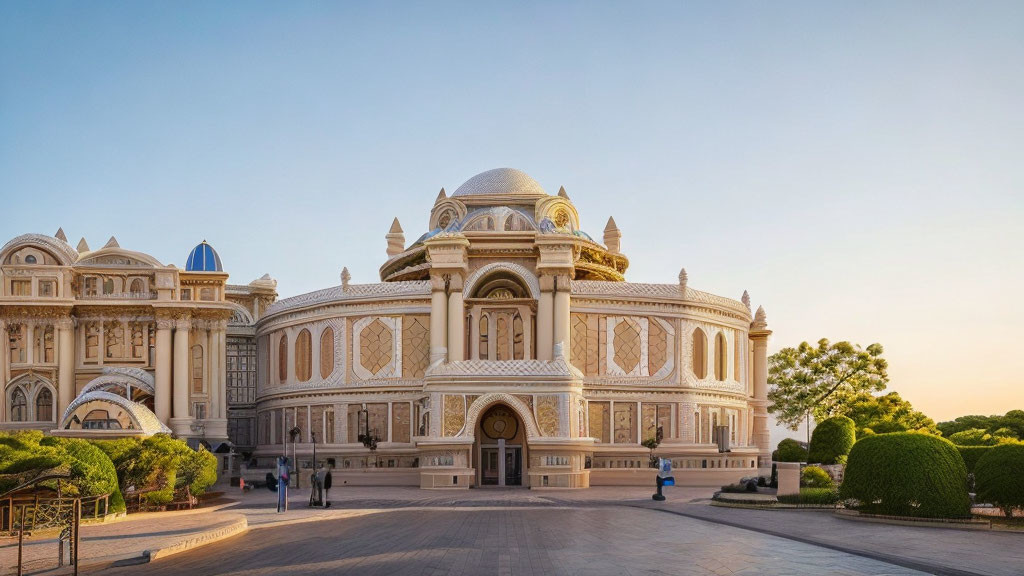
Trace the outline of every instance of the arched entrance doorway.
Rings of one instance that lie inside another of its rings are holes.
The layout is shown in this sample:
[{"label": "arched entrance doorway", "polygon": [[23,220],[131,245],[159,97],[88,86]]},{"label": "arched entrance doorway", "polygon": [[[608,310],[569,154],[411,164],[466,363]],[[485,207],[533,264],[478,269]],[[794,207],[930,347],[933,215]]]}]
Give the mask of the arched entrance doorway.
[{"label": "arched entrance doorway", "polygon": [[478,422],[475,437],[475,456],[477,460],[477,483],[481,486],[521,486],[525,475],[526,449],[526,431],[514,410],[503,404],[496,404],[486,410]]}]

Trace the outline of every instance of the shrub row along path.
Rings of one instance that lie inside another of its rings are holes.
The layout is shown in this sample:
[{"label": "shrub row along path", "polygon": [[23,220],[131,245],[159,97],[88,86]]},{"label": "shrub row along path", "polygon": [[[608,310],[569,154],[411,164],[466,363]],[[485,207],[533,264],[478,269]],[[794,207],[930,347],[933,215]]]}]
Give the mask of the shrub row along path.
[{"label": "shrub row along path", "polygon": [[[307,490],[292,491],[290,512],[276,514],[275,495],[265,490],[246,493],[230,492],[231,502],[211,510],[140,515],[121,522],[82,528],[84,558],[139,558],[146,549],[162,548],[244,518],[250,527],[247,533],[161,559],[145,566],[145,574],[268,574],[333,573],[356,568],[360,574],[639,574],[652,572],[706,574],[954,574],[1019,575],[1024,564],[1024,534],[911,527],[849,521],[824,511],[730,509],[707,504],[713,488],[669,488],[667,502],[652,502],[649,488],[596,488],[580,491],[505,489],[486,489],[452,492],[423,491],[413,488],[343,488],[331,490],[331,509],[306,509]],[[85,571],[114,575],[138,574],[141,566],[110,567],[107,561]],[[12,542],[0,540],[0,567],[14,566]],[[53,555],[55,547],[40,539],[30,545]]]}]

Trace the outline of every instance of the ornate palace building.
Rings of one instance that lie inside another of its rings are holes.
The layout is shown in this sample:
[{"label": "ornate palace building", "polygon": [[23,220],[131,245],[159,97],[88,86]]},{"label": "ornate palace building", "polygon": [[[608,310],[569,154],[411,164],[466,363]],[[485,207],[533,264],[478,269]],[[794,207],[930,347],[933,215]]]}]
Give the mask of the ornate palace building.
[{"label": "ornate palace building", "polygon": [[650,455],[672,458],[679,483],[714,484],[754,473],[770,462],[767,410],[766,344],[769,334],[763,309],[752,315],[747,294],[737,301],[690,288],[685,271],[670,285],[625,282],[628,260],[620,250],[621,233],[610,217],[600,243],[582,230],[578,213],[563,188],[552,196],[524,172],[499,168],[474,176],[448,196],[442,188],[430,213],[428,231],[408,245],[397,218],[386,235],[387,255],[377,284],[354,284],[344,269],[339,286],[276,301],[276,282],[267,276],[244,286],[229,285],[217,254],[205,241],[190,253],[184,269],[163,265],[146,255],[121,249],[113,239],[97,252],[82,243],[74,250],[62,236],[25,235],[10,241],[0,252],[0,324],[10,344],[0,363],[4,386],[1,428],[39,428],[55,434],[96,436],[169,432],[213,445],[229,439],[237,450],[251,452],[247,474],[259,479],[278,454],[294,454],[302,469],[312,467],[314,457],[335,467],[335,484],[417,485],[428,489],[512,484],[541,488],[653,482]]}]

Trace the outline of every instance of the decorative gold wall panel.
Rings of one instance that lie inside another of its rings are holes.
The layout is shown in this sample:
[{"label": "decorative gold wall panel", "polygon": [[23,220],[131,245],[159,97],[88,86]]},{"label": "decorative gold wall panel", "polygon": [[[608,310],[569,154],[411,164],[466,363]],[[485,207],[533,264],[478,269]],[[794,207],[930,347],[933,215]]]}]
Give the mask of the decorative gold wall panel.
[{"label": "decorative gold wall panel", "polygon": [[393,338],[391,331],[380,319],[376,319],[360,331],[360,362],[363,368],[372,374],[376,374],[390,363],[392,358]]},{"label": "decorative gold wall panel", "polygon": [[596,438],[598,442],[606,443],[610,442],[610,436],[611,426],[608,402],[589,402],[588,407],[590,436]]},{"label": "decorative gold wall panel", "polygon": [[614,327],[614,361],[627,374],[632,372],[640,362],[641,356],[641,347],[640,328],[632,318],[624,318]]},{"label": "decorative gold wall panel", "polygon": [[632,402],[618,402],[614,404],[614,436],[616,444],[637,444],[637,432],[636,403]]},{"label": "decorative gold wall panel", "polygon": [[538,422],[538,426],[542,435],[547,436],[559,436],[560,428],[559,396],[544,395],[537,397],[537,406],[536,410]]},{"label": "decorative gold wall panel", "polygon": [[649,374],[654,375],[664,366],[667,361],[668,351],[668,334],[659,321],[654,318],[650,318],[648,323],[649,327],[649,347],[648,356]]},{"label": "decorative gold wall panel", "polygon": [[422,378],[429,361],[429,316],[415,316],[405,315],[402,321],[402,367],[405,378]]},{"label": "decorative gold wall panel", "polygon": [[411,441],[410,404],[406,402],[397,402],[392,404],[392,442],[407,443]]},{"label": "decorative gold wall panel", "polygon": [[466,409],[464,397],[460,395],[444,395],[443,406],[443,436],[455,436],[462,430],[465,424],[465,411]]}]

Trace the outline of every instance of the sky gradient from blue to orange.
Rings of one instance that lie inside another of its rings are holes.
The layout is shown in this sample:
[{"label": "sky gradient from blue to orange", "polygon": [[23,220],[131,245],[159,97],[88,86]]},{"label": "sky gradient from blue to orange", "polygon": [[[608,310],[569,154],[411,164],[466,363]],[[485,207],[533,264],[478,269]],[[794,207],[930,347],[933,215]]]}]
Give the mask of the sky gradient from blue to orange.
[{"label": "sky gradient from blue to orange", "polygon": [[336,284],[343,265],[358,283],[377,281],[391,219],[398,215],[410,242],[423,232],[436,194],[492,167],[511,166],[527,171],[552,194],[563,184],[580,212],[584,228],[598,239],[609,214],[621,227],[632,281],[673,282],[684,265],[694,287],[737,298],[745,288],[768,312],[773,349],[823,337],[886,345],[891,387],[937,420],[1024,407],[1019,344],[1024,311],[1017,289],[1024,277],[1024,3],[871,2],[831,3],[423,3],[12,3],[0,3],[0,238],[64,228],[74,246],[83,235],[95,249],[115,234],[122,245],[182,266],[190,248],[205,238],[217,248],[236,284],[270,272],[284,297]]}]

